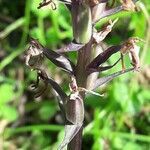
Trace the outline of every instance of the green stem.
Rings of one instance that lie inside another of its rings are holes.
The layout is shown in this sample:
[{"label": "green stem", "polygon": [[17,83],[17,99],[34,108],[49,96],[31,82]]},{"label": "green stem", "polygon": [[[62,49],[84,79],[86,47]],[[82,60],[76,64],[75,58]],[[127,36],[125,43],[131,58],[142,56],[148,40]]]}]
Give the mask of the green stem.
[{"label": "green stem", "polygon": [[131,140],[136,140],[144,142],[146,142],[150,143],[150,137],[148,136],[136,134],[131,134],[119,132],[111,132],[112,134],[118,137],[119,136],[123,138],[125,138]]},{"label": "green stem", "polygon": [[6,27],[3,31],[0,32],[0,39],[3,39],[8,36],[11,32],[15,30],[21,26],[25,23],[25,19],[24,18],[20,18],[14,22]]},{"label": "green stem", "polygon": [[40,38],[43,45],[46,45],[46,42],[44,30],[43,18],[39,16],[38,19],[38,26],[40,30]]},{"label": "green stem", "polygon": [[26,0],[25,13],[25,21],[24,26],[23,33],[20,44],[19,43],[19,47],[23,47],[21,46],[25,45],[25,43],[27,39],[29,31],[30,17],[31,4],[31,0]]},{"label": "green stem", "polygon": [[[131,140],[135,140],[143,142],[147,142],[150,143],[150,137],[147,135],[143,135],[132,133],[127,133],[115,131],[109,131],[109,132],[111,136],[111,138],[112,136],[114,140],[115,137],[127,138],[125,139]],[[98,133],[102,132],[101,133],[101,134],[105,134],[105,129],[103,130],[93,130],[93,125],[94,126],[93,122],[91,123],[87,126],[86,127],[84,131],[84,135],[89,133],[89,132],[93,134]],[[94,132],[90,132],[92,129],[93,131]]]},{"label": "green stem", "polygon": [[31,132],[39,130],[44,131],[59,131],[63,129],[65,127],[58,125],[32,125],[30,126],[21,127],[15,128],[6,128],[5,132],[4,130],[4,135],[7,139],[8,138],[13,134],[15,134],[27,132]]},{"label": "green stem", "polygon": [[145,5],[141,2],[140,1],[139,6],[141,9],[146,19],[148,27],[147,26],[146,37],[144,46],[141,56],[141,65],[143,65],[145,60],[145,56],[146,57],[150,42],[150,33],[149,35],[150,31],[150,16],[147,9],[146,9]]},{"label": "green stem", "polygon": [[22,49],[18,49],[14,51],[12,49],[13,52],[2,61],[1,60],[0,67],[0,73],[4,68],[5,67],[13,61],[16,57],[22,53],[22,51],[23,47]]}]

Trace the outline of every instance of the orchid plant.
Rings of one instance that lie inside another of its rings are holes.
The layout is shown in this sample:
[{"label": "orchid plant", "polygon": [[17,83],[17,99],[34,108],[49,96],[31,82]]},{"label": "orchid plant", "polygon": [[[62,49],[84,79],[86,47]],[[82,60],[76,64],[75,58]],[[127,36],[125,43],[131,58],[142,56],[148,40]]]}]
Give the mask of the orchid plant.
[{"label": "orchid plant", "polygon": [[[64,3],[70,11],[71,17],[72,17],[73,41],[64,47],[60,48],[55,51],[49,49],[40,44],[38,40],[32,38],[30,41],[30,45],[27,51],[26,60],[26,65],[37,72],[37,81],[33,86],[32,84],[33,89],[37,89],[40,80],[44,82],[45,87],[42,91],[38,91],[35,96],[36,97],[40,96],[49,85],[56,91],[58,99],[58,103],[64,119],[65,129],[65,136],[62,142],[58,148],[60,150],[64,149],[67,145],[67,149],[76,150],[80,150],[82,141],[82,133],[84,117],[84,100],[87,93],[95,94],[99,96],[103,96],[98,93],[94,92],[97,88],[107,83],[113,79],[121,75],[134,70],[138,71],[140,67],[140,63],[138,53],[139,47],[136,43],[142,41],[142,40],[136,37],[131,37],[126,41],[118,45],[115,45],[107,48],[103,51],[93,58],[93,52],[94,47],[99,47],[107,35],[111,32],[113,27],[118,19],[113,20],[109,20],[108,24],[99,31],[96,30],[95,26],[97,22],[101,21],[101,19],[119,12],[122,11],[136,11],[137,9],[135,4],[136,0],[122,0],[121,5],[114,8],[107,7],[108,0],[60,0],[60,2]],[[64,70],[70,77],[70,95],[67,95],[56,81],[51,78],[46,72],[43,66],[43,59],[48,59],[58,67]],[[99,78],[98,75],[105,71],[110,69],[114,67],[121,59],[122,65],[122,69],[118,72]],[[77,64],[75,64],[68,58],[62,54],[73,51],[77,51],[78,55]],[[57,6],[53,0],[43,0],[39,5],[38,9],[51,5],[52,9],[57,9]],[[117,60],[112,65],[104,66],[103,65],[114,53],[120,53],[121,57]],[[132,67],[127,69],[125,67],[123,58],[124,54],[128,54],[128,52],[131,56],[131,61]],[[93,84],[92,85],[88,84],[90,80]],[[91,77],[97,75],[93,78]]]}]

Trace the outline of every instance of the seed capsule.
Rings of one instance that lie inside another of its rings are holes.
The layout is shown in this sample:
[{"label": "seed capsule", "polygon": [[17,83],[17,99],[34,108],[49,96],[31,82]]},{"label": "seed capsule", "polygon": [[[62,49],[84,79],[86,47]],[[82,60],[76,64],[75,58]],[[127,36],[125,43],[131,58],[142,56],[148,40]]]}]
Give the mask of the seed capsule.
[{"label": "seed capsule", "polygon": [[88,43],[91,38],[92,32],[92,22],[91,9],[89,5],[85,3],[78,3],[75,1],[73,1],[72,8],[72,17],[73,29],[73,33],[75,40],[77,43],[81,43],[85,44]]}]

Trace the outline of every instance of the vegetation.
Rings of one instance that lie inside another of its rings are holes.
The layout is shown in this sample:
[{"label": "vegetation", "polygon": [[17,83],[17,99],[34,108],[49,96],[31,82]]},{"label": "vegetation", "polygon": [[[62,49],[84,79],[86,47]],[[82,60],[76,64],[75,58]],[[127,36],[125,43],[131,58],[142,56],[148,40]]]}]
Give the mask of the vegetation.
[{"label": "vegetation", "polygon": [[[61,142],[64,136],[64,131],[63,118],[57,103],[57,97],[50,85],[39,98],[34,97],[37,91],[33,92],[29,86],[36,81],[36,71],[30,71],[25,64],[25,51],[29,46],[28,44],[31,37],[38,39],[41,44],[53,50],[63,47],[73,40],[73,34],[70,13],[64,4],[58,3],[55,11],[50,7],[37,9],[41,0],[32,0],[20,1],[14,0],[11,5],[9,0],[1,0],[0,3],[1,12],[0,21],[0,93],[0,149],[20,149],[27,150],[32,149],[39,150],[56,149]],[[131,37],[137,37],[144,39],[145,43],[141,45],[140,56],[141,68],[139,72],[131,72],[116,78],[108,84],[102,86],[95,92],[100,93],[104,93],[104,97],[100,97],[89,93],[84,101],[85,109],[85,116],[82,149],[88,149],[99,150],[103,149],[136,150],[146,150],[150,148],[150,102],[150,94],[149,90],[150,84],[150,68],[149,63],[150,45],[150,4],[149,0],[142,0],[136,3],[140,10],[139,12],[128,12],[124,11],[103,19],[96,25],[97,30],[101,30],[110,19],[114,20],[118,18],[117,22],[114,26],[112,31],[101,44],[102,48],[109,47],[113,45],[117,45],[125,41]],[[61,87],[65,93],[70,94],[70,90],[68,86],[70,80],[67,74],[66,74],[49,61],[45,60],[46,71]],[[99,75],[102,77],[121,70],[121,65],[118,64],[113,68]],[[77,62],[77,51],[64,54],[75,63]],[[109,59],[107,65],[112,64],[120,57],[119,53]],[[127,68],[131,67],[129,58],[125,56],[125,60]],[[45,86],[40,83],[41,90]]]}]

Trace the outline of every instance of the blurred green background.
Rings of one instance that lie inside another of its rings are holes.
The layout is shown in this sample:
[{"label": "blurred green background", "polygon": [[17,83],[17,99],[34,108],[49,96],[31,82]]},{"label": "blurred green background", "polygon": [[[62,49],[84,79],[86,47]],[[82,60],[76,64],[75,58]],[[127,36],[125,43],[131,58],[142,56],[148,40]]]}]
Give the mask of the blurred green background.
[{"label": "blurred green background", "polygon": [[[63,46],[73,40],[72,33],[70,13],[63,4],[58,5],[56,10],[51,10],[50,7],[37,10],[40,0],[0,0],[0,86],[0,150],[51,150],[56,150],[57,146],[61,142],[64,135],[64,129],[63,122],[61,118],[61,114],[53,91],[50,87],[39,99],[34,99],[34,92],[30,89],[30,85],[36,80],[36,73],[25,66],[24,60],[25,52],[29,41],[29,37],[33,37],[37,39],[44,45],[54,50]],[[147,42],[142,44],[140,53],[141,65],[141,71],[127,74],[115,79],[107,85],[99,89],[98,92],[105,93],[106,97],[88,96],[85,101],[85,128],[83,138],[83,150],[146,150],[150,149],[150,64],[150,0],[141,0],[138,4],[142,11],[136,13],[130,12],[122,12],[102,20],[97,27],[99,28],[110,19],[114,19],[118,16],[119,20],[113,30],[107,37],[104,42],[108,46],[122,42],[132,36],[136,36],[143,39]],[[47,70],[52,77],[57,80],[65,91],[69,94],[69,89],[68,85],[69,81],[68,76],[64,72],[48,61],[45,62]],[[77,55],[75,51],[66,55],[74,62],[76,62]],[[105,73],[106,74],[114,72],[121,69],[121,65],[117,65],[114,69]],[[115,58],[114,56],[109,62],[114,62]]]}]

